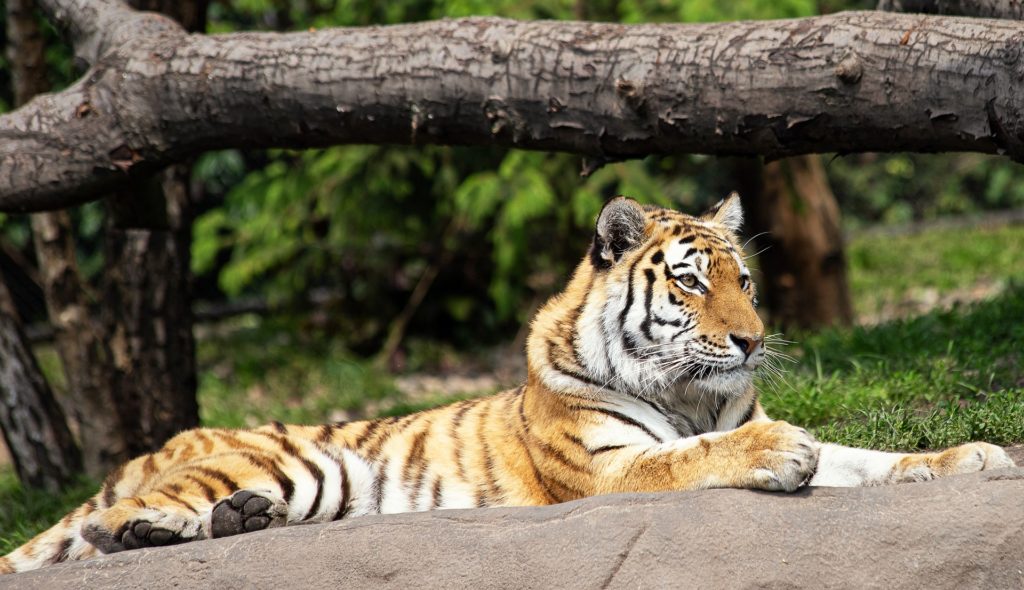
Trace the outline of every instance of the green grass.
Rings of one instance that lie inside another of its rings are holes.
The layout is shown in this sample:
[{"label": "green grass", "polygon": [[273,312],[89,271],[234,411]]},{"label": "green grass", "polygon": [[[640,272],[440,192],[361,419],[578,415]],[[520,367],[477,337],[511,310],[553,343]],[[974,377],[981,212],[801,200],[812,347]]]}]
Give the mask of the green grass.
[{"label": "green grass", "polygon": [[911,298],[926,299],[928,294],[942,295],[980,285],[999,284],[1012,280],[1024,279],[1024,236],[1024,224],[991,229],[948,229],[928,230],[911,235],[895,236],[867,234],[851,240],[847,251],[850,267],[850,283],[856,312],[861,315],[876,314]]},{"label": "green grass", "polygon": [[798,359],[782,380],[764,383],[762,401],[771,416],[814,428],[821,439],[845,444],[907,450],[943,447],[979,438],[1001,444],[1024,442],[1024,368],[1020,352],[1024,345],[1024,287],[1011,287],[1001,296],[985,302],[871,327],[835,329],[803,337],[786,352]]},{"label": "green grass", "polygon": [[[821,440],[878,449],[909,450],[941,448],[977,439],[1005,445],[1024,441],[1024,281],[989,300],[874,326],[788,336],[798,342],[783,349],[797,360],[788,366],[784,380],[764,383],[762,400],[770,415],[812,428]],[[468,397],[441,392],[409,399],[403,396],[390,376],[350,353],[340,340],[305,328],[295,318],[237,319],[199,340],[200,409],[204,425],[248,426],[276,419],[289,422],[314,423],[338,418],[402,414]],[[1024,277],[1024,228],[948,232],[937,231],[896,238],[865,237],[851,243],[851,280],[857,310],[874,310],[917,289],[930,288],[942,294],[986,280]],[[0,470],[0,554],[47,527],[89,495],[96,485],[82,480],[59,496],[23,490],[10,470]],[[51,350],[44,359],[48,374],[60,374]]]},{"label": "green grass", "polygon": [[36,490],[29,490],[22,487],[13,471],[9,469],[2,469],[0,473],[0,555],[6,554],[36,534],[52,525],[64,514],[85,501],[90,496],[96,492],[97,484],[84,478],[77,481],[59,494],[54,494]]}]

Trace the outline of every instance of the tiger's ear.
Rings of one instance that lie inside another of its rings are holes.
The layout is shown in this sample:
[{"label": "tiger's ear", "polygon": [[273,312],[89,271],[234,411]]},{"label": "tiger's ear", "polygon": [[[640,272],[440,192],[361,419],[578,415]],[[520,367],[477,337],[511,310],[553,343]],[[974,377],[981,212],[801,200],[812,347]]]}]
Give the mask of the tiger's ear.
[{"label": "tiger's ear", "polygon": [[743,223],[743,211],[739,196],[737,192],[732,192],[725,198],[717,203],[702,215],[701,219],[718,223],[734,234],[738,233]]},{"label": "tiger's ear", "polygon": [[612,199],[605,204],[597,220],[591,255],[593,263],[600,268],[608,268],[619,260],[624,253],[642,244],[645,238],[646,219],[642,205],[629,198],[621,196]]}]

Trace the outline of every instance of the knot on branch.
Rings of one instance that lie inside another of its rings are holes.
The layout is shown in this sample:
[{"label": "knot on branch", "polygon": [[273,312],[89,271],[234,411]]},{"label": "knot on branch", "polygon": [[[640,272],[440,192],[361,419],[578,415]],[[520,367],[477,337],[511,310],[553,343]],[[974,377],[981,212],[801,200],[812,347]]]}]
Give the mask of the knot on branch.
[{"label": "knot on branch", "polygon": [[856,54],[851,52],[844,57],[835,68],[835,74],[844,84],[851,85],[856,84],[861,80],[863,73],[863,65],[862,61]]},{"label": "knot on branch", "polygon": [[616,91],[618,95],[626,104],[629,108],[639,114],[643,113],[645,102],[643,95],[643,88],[642,84],[634,81],[623,79],[616,80]]}]

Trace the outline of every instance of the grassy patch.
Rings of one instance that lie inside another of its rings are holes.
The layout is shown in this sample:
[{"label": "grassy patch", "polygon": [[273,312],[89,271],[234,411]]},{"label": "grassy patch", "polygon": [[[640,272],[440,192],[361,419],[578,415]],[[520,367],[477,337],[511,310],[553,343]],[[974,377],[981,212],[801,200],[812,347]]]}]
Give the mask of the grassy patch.
[{"label": "grassy patch", "polygon": [[275,420],[292,423],[315,423],[361,416],[375,417],[379,405],[388,407],[402,400],[391,376],[373,367],[370,363],[351,354],[338,339],[296,328],[298,322],[284,318],[264,319],[247,317],[236,320],[236,324],[220,334],[214,334],[200,341],[197,353],[199,368],[199,400],[202,422],[207,426],[249,427]]},{"label": "grassy patch", "polygon": [[1024,278],[1024,259],[1018,254],[1024,251],[1024,226],[1018,225],[991,229],[934,229],[910,235],[895,236],[867,234],[851,241],[847,252],[850,265],[850,283],[856,311],[861,316],[879,314],[895,306],[907,306],[908,301],[925,303],[955,292],[996,287],[1010,280]]},{"label": "grassy patch", "polygon": [[822,440],[887,449],[935,448],[979,438],[1005,444],[1024,441],[1024,394],[1024,372],[1020,351],[1024,346],[1024,287],[1012,287],[1003,295],[989,301],[876,326],[826,331],[803,338],[787,352],[798,359],[783,381],[764,384],[763,403],[771,416],[815,428]]},{"label": "grassy patch", "polygon": [[41,491],[24,489],[11,468],[0,469],[0,555],[8,553],[32,537],[55,523],[62,516],[82,503],[96,491],[98,484],[84,478],[77,481],[59,494],[53,494]]}]

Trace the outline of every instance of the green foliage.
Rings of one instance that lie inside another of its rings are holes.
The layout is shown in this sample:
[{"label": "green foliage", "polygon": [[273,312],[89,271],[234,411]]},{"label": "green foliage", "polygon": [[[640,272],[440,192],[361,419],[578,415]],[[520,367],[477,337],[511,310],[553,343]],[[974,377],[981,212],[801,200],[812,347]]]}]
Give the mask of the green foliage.
[{"label": "green foliage", "polygon": [[1024,206],[1024,168],[1004,158],[977,154],[947,154],[943,155],[897,154],[888,155],[867,154],[837,158],[829,161],[828,171],[833,189],[849,222],[860,224],[879,222],[896,223],[985,210]]}]

